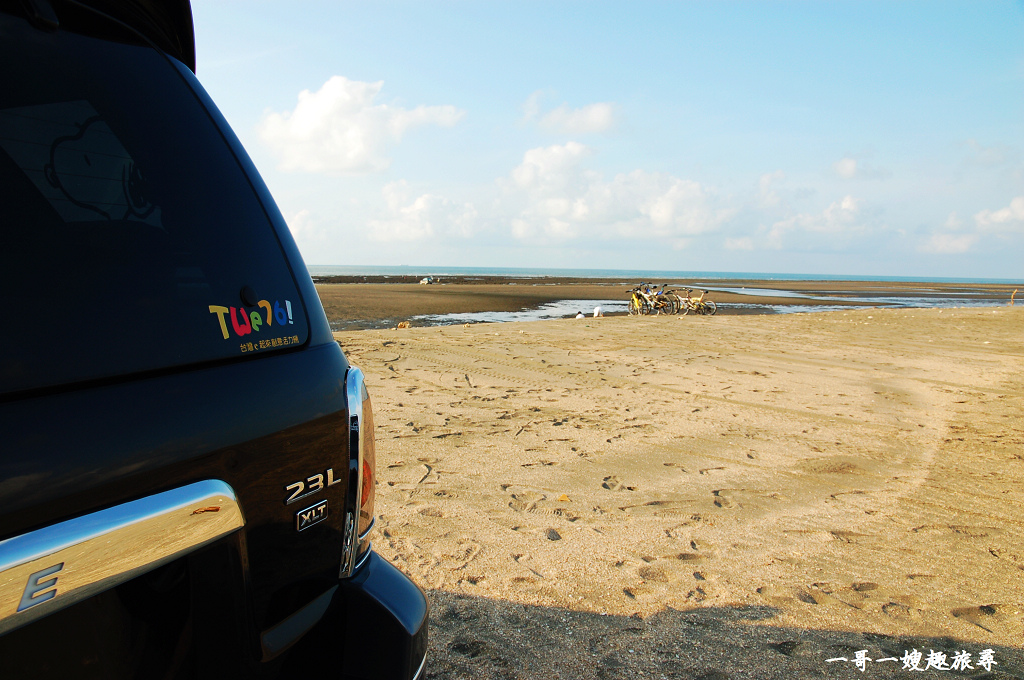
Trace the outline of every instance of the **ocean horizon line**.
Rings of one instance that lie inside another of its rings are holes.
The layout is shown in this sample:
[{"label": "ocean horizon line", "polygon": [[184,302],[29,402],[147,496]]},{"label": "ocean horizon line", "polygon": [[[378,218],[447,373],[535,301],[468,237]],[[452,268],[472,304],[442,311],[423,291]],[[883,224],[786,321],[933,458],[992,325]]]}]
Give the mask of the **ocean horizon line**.
[{"label": "ocean horizon line", "polygon": [[953,283],[996,284],[1015,285],[1023,283],[1021,279],[911,276],[901,276],[752,272],[737,272],[612,269],[550,268],[429,266],[411,265],[385,266],[334,265],[307,265],[309,276],[418,276],[422,277],[455,276],[491,276],[513,278],[585,278],[594,279],[621,278],[633,280],[676,278],[718,280],[799,281],[824,281]]}]

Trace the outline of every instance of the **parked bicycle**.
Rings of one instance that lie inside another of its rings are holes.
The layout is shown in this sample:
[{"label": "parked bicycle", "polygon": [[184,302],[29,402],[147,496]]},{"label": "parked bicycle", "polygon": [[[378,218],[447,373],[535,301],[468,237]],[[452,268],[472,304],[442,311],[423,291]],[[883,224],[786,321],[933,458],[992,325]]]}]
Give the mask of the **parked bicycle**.
[{"label": "parked bicycle", "polygon": [[713,315],[717,313],[717,304],[706,296],[710,295],[708,290],[701,291],[699,296],[693,296],[693,289],[685,288],[685,294],[681,295],[674,290],[667,290],[663,283],[659,291],[657,285],[643,282],[629,290],[630,298],[628,305],[628,312],[631,316],[656,314],[657,315],[681,313],[685,315],[692,313],[702,315]]},{"label": "parked bicycle", "polygon": [[631,295],[628,307],[628,312],[630,316],[643,315],[649,314],[651,310],[650,305],[646,298],[641,291],[641,286],[637,286],[630,290]]},{"label": "parked bicycle", "polygon": [[692,289],[685,289],[686,295],[682,300],[682,313],[685,315],[691,312],[702,315],[714,315],[717,311],[717,306],[715,302],[706,298],[709,292],[708,290],[703,290],[698,298],[692,295]]},{"label": "parked bicycle", "polygon": [[629,315],[670,314],[676,314],[679,308],[674,299],[665,293],[663,283],[661,292],[651,288],[650,284],[642,282],[639,285],[630,290],[631,296],[628,306]]}]

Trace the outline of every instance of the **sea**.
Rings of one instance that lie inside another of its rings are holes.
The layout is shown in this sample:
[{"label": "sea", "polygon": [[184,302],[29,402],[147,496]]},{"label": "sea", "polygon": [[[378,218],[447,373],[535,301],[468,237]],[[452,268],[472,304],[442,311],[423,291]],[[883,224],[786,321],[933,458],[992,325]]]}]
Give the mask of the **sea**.
[{"label": "sea", "polygon": [[[499,277],[528,279],[542,277],[563,278],[614,279],[630,286],[642,281],[686,280],[703,289],[736,294],[805,299],[808,304],[777,305],[756,303],[720,304],[720,311],[730,306],[737,312],[758,314],[799,313],[879,307],[931,308],[980,307],[1004,306],[1008,301],[993,299],[990,292],[971,290],[971,284],[993,284],[1024,288],[1022,280],[989,278],[917,277],[898,276],[805,274],[747,272],[587,269],[503,268],[427,266],[388,266],[308,265],[310,276],[447,277]],[[626,299],[562,300],[515,312],[483,312],[416,316],[411,319],[414,325],[434,326],[471,323],[523,321],[569,318],[581,313],[585,315],[627,313]],[[924,287],[918,290],[908,288],[903,296],[843,297],[844,305],[829,305],[829,296],[806,294],[788,290],[759,287],[754,291],[715,283],[737,280],[766,282],[807,281],[869,281],[873,282],[962,284],[963,289],[956,292],[945,291],[938,295]],[[396,320],[368,321],[353,319],[330,322],[334,330],[395,326]]]},{"label": "sea", "polygon": [[915,277],[866,275],[793,274],[785,273],[648,270],[511,268],[424,266],[401,265],[396,266],[316,265],[307,265],[310,276],[416,276],[421,277],[466,276],[491,276],[515,278],[553,277],[558,278],[593,278],[620,279],[624,282],[651,281],[658,279],[744,280],[781,281],[859,281],[986,284],[1024,284],[1021,280],[986,278]]}]

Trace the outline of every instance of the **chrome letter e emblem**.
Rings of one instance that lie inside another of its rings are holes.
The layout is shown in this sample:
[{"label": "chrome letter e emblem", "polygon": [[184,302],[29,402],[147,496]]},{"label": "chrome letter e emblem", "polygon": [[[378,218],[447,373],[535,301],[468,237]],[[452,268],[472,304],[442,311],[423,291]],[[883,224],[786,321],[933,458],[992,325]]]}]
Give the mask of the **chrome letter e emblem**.
[{"label": "chrome letter e emblem", "polygon": [[63,562],[34,573],[30,575],[19,605],[16,611],[20,612],[53,598],[57,593],[56,586],[58,577],[47,579],[45,578],[56,574],[62,570],[64,566]]}]

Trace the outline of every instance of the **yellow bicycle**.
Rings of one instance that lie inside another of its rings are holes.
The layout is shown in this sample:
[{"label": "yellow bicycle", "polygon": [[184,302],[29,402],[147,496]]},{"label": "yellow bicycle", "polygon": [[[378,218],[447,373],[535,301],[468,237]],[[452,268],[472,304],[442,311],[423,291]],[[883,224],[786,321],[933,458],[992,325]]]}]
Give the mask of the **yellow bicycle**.
[{"label": "yellow bicycle", "polygon": [[707,290],[702,291],[700,297],[695,297],[691,295],[692,289],[685,289],[686,295],[682,300],[682,313],[685,315],[691,312],[702,315],[714,315],[717,311],[717,304],[713,301],[705,298],[709,291]]},{"label": "yellow bicycle", "polygon": [[628,305],[628,312],[630,316],[643,315],[651,314],[651,306],[641,290],[640,285],[628,291],[632,294]]},{"label": "yellow bicycle", "polygon": [[629,291],[631,296],[628,306],[629,315],[670,314],[675,314],[679,308],[673,298],[662,291],[655,291],[645,284],[641,284]]}]

